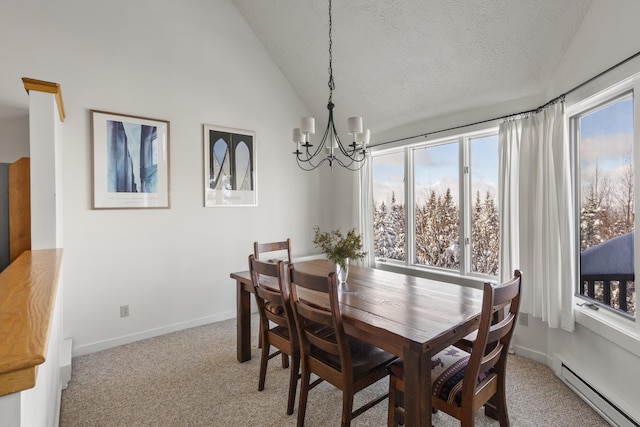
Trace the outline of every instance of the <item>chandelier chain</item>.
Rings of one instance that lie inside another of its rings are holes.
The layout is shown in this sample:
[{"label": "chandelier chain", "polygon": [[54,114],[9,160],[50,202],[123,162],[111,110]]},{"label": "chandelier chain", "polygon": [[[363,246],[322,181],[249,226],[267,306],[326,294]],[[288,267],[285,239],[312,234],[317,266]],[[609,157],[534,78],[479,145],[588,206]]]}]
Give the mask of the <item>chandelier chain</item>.
[{"label": "chandelier chain", "polygon": [[330,90],[330,94],[329,99],[330,103],[332,100],[332,93],[335,88],[334,77],[333,79],[332,60],[332,4],[331,0],[329,0],[329,77],[328,86]]}]

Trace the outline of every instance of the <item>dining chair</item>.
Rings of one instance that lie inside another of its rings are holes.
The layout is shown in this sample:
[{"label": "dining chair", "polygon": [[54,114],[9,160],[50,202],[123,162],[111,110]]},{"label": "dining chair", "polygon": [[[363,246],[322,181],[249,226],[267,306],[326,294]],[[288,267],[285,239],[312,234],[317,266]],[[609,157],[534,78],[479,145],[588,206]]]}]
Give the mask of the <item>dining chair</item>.
[{"label": "dining chair", "polygon": [[[254,255],[256,260],[271,262],[276,262],[280,259],[285,260],[289,263],[292,263],[291,248],[291,239],[287,238],[286,240],[273,242],[260,243],[257,241],[254,242]],[[258,347],[262,349],[262,335],[259,335]],[[270,253],[270,257],[266,258],[263,254]],[[283,367],[287,363],[283,356]],[[284,258],[284,251],[286,251],[286,258]],[[262,259],[259,255],[263,255]]]},{"label": "dining chair", "polygon": [[[289,359],[291,359],[287,412],[290,416],[293,412],[300,365],[300,353],[297,334],[293,321],[292,309],[289,300],[288,288],[284,283],[285,273],[285,263],[281,260],[276,263],[258,261],[253,253],[249,257],[249,268],[260,319],[260,334],[262,345],[258,391],[264,390],[268,361],[281,353],[283,368],[289,368]],[[275,353],[270,353],[272,346],[278,349]]]},{"label": "dining chair", "polygon": [[[345,332],[338,297],[338,286],[335,271],[325,276],[312,275],[296,270],[294,264],[289,264],[289,281],[291,301],[295,322],[299,337],[301,356],[301,387],[299,399],[297,426],[303,427],[309,393],[311,373],[323,379],[343,392],[341,426],[350,426],[351,420],[387,398],[387,393],[370,401],[353,411],[354,394],[384,378],[388,375],[386,367],[396,356],[349,336]],[[318,334],[314,325],[323,324],[331,333]]]},{"label": "dining chair", "polygon": [[[287,256],[286,259],[290,264],[292,262],[291,251],[291,240],[292,239],[288,238],[283,241],[262,243],[254,242],[254,255],[257,260],[265,261],[264,256],[261,259],[260,255],[266,253],[273,253],[285,251]],[[280,259],[285,260],[284,258],[271,258],[266,261],[272,261]],[[284,255],[283,253],[277,255]]]},{"label": "dining chair", "polygon": [[[498,420],[501,427],[509,426],[509,421],[506,403],[505,380],[507,357],[520,303],[522,273],[515,269],[513,278],[500,285],[484,283],[483,299],[479,325],[470,353],[451,345],[431,358],[432,400],[433,410],[440,410],[458,419],[463,427],[473,426],[476,411],[489,401],[496,406]],[[404,369],[402,360],[399,359],[390,364],[388,426],[396,426],[403,418]],[[495,312],[505,310],[508,305],[508,311],[498,323],[493,322]]]}]

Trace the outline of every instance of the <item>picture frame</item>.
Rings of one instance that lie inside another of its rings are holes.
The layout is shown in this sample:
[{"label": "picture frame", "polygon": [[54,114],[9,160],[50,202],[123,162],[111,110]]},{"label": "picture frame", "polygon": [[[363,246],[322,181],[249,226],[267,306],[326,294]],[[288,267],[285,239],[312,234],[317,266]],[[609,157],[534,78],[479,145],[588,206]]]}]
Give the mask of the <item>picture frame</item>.
[{"label": "picture frame", "polygon": [[256,149],[256,133],[252,131],[205,124],[203,128],[204,178],[204,207],[212,207],[257,206],[257,172]]},{"label": "picture frame", "polygon": [[92,209],[170,209],[169,149],[170,145],[169,121],[95,110],[90,110],[92,165],[92,186],[93,190]]}]

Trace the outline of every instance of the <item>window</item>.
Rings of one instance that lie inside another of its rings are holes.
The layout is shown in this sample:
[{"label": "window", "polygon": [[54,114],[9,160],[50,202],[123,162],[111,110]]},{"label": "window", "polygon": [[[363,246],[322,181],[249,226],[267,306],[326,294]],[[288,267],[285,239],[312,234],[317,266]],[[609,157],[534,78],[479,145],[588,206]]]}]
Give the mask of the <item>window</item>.
[{"label": "window", "polygon": [[407,266],[464,275],[471,274],[493,276],[498,275],[499,230],[497,190],[498,186],[498,137],[496,129],[454,136],[441,140],[409,146],[389,151],[372,153],[372,165],[374,196],[374,239],[376,259],[381,262],[401,262]]},{"label": "window", "polygon": [[500,225],[498,211],[498,139],[497,134],[470,139],[471,161],[470,185],[471,191],[471,240],[470,244],[471,258],[471,272],[498,276]]},{"label": "window", "polygon": [[459,145],[457,140],[441,144],[418,147],[413,150],[414,182],[413,190],[414,196],[415,234],[414,238],[415,252],[415,264],[459,270],[460,264],[460,257],[459,184],[460,180],[459,167]]},{"label": "window", "polygon": [[373,188],[374,202],[373,217],[375,257],[379,259],[402,261],[406,261],[405,244],[405,219],[404,196],[404,151],[396,151],[378,155],[372,158],[373,166]]},{"label": "window", "polygon": [[577,148],[578,164],[580,275],[577,294],[590,302],[614,311],[626,317],[635,318],[635,306],[634,219],[635,205],[633,135],[634,129],[634,95],[628,88],[626,92],[610,94],[608,98],[587,105],[570,118],[572,143]]}]

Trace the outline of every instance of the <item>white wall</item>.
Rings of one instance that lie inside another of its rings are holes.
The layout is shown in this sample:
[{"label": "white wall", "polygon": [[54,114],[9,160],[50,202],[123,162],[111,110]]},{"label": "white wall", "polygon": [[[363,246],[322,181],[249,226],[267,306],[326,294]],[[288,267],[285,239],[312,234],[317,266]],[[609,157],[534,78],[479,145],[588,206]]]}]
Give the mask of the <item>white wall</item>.
[{"label": "white wall", "polygon": [[[11,112],[5,116],[3,114],[9,112],[0,106],[0,163],[12,163],[21,158],[29,156],[29,123],[28,108],[19,108],[11,109]],[[27,101],[27,94],[23,91],[24,101]],[[13,81],[12,84],[18,85],[22,83]]]},{"label": "white wall", "polygon": [[633,0],[617,0],[613,2],[606,0],[594,0],[589,10],[562,60],[548,89],[546,98],[551,99],[598,75],[623,60],[640,51],[640,30],[637,19],[640,9],[640,2]]},{"label": "white wall", "polygon": [[[106,2],[27,0],[4,1],[0,18],[0,58],[0,103],[14,111],[27,110],[28,98],[19,78],[28,77],[61,83],[67,119],[64,124],[64,152],[65,336],[73,338],[75,355],[196,324],[235,316],[235,287],[228,273],[247,268],[246,261],[254,240],[266,241],[292,237],[294,257],[315,252],[311,242],[313,225],[321,225],[320,175],[300,171],[293,161],[290,130],[300,117],[309,113],[242,18],[228,0],[140,1],[117,0]],[[89,109],[170,120],[170,152],[171,210],[91,210],[91,169]],[[258,207],[203,208],[203,123],[257,131]],[[2,143],[0,160],[10,162],[23,155],[19,148],[6,149]],[[0,138],[23,134],[2,124]],[[130,305],[130,318],[119,319],[120,305]]]}]

